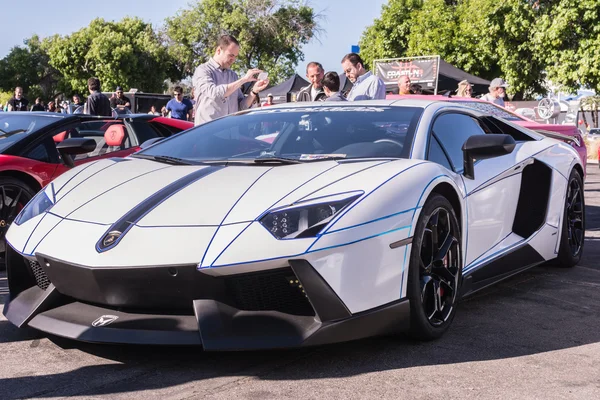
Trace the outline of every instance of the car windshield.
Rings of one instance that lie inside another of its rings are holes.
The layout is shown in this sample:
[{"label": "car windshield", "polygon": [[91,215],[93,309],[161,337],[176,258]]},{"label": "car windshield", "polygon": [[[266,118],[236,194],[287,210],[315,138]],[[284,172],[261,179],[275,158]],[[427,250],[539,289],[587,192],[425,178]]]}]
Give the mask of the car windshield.
[{"label": "car windshield", "polygon": [[222,161],[282,162],[286,161],[305,162],[332,159],[375,158],[408,158],[415,128],[422,113],[422,108],[413,107],[365,106],[313,106],[315,107],[263,109],[230,116],[204,124],[172,137],[136,154],[140,157],[165,157],[193,162]]},{"label": "car windshield", "polygon": [[508,111],[501,107],[491,103],[486,102],[470,101],[454,101],[457,103],[464,105],[482,112],[486,114],[501,118],[508,121],[523,121],[523,119],[517,115]]},{"label": "car windshield", "polygon": [[11,112],[0,113],[0,151],[2,151],[31,133],[40,129],[50,124],[55,122],[62,117],[59,115],[54,116],[50,115],[37,115],[33,113]]}]

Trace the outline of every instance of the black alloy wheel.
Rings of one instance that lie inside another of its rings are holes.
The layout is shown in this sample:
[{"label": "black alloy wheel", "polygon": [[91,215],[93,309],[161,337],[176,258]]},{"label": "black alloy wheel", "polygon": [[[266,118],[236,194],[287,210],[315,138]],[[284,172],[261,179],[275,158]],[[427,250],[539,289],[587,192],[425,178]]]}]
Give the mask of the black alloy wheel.
[{"label": "black alloy wheel", "polygon": [[584,221],[583,210],[583,190],[578,179],[571,179],[568,186],[566,207],[567,221],[568,224],[567,228],[569,244],[572,256],[575,257],[579,255],[583,247],[584,235],[585,230],[583,225]]},{"label": "black alloy wheel", "polygon": [[0,269],[4,269],[5,260],[4,259],[6,248],[6,243],[5,238],[8,230],[16,217],[21,210],[33,197],[35,192],[26,184],[17,179],[10,177],[0,177]]},{"label": "black alloy wheel", "polygon": [[556,265],[564,267],[572,267],[578,263],[581,258],[583,251],[585,235],[585,205],[583,181],[581,175],[574,169],[570,175],[566,192],[564,211],[560,244],[558,256],[556,260]]},{"label": "black alloy wheel", "polygon": [[411,324],[409,333],[415,338],[422,340],[430,340],[441,336],[448,328],[454,317],[459,296],[462,267],[461,241],[458,222],[452,207],[446,198],[440,195],[434,194],[425,204],[421,213],[414,236],[409,269],[408,295],[411,308]]}]

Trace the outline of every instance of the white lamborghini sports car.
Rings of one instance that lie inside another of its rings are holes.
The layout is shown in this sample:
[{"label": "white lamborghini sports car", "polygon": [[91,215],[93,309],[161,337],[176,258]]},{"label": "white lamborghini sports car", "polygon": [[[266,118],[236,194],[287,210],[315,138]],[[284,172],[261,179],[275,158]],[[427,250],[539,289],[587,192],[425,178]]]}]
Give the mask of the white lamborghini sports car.
[{"label": "white lamborghini sports car", "polygon": [[[156,142],[125,159],[106,159],[74,168],[49,184],[24,207],[7,233],[7,265],[10,295],[3,312],[13,324],[87,342],[200,345],[209,351],[307,346],[400,332],[425,340],[441,336],[452,323],[460,299],[498,281],[548,260],[566,267],[576,265],[582,254],[585,223],[582,162],[572,146],[452,102],[405,100],[335,103],[307,103],[256,109],[219,119]],[[272,143],[256,139],[276,134]]]}]

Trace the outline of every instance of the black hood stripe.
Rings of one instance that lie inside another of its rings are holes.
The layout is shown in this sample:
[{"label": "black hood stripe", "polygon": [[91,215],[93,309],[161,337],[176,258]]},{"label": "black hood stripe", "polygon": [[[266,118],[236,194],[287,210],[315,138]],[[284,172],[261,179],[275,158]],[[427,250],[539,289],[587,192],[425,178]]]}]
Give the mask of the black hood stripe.
[{"label": "black hood stripe", "polygon": [[[97,252],[103,252],[115,247],[130,229],[134,225],[151,211],[163,202],[183,189],[193,183],[211,174],[224,168],[224,166],[209,166],[193,172],[171,183],[147,198],[121,217],[119,220],[112,224],[96,245]],[[112,241],[106,245],[104,242],[112,233],[114,237]]]}]

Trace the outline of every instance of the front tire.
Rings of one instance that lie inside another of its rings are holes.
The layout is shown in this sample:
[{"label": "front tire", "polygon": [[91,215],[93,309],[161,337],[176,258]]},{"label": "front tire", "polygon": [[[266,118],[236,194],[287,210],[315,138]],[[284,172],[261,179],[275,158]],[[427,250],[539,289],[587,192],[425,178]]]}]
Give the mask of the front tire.
[{"label": "front tire", "polygon": [[460,283],[462,275],[462,256],[459,224],[451,204],[446,198],[438,194],[434,194],[426,201],[418,220],[412,245],[409,268],[408,286],[407,290],[410,303],[411,317],[409,336],[419,340],[431,340],[440,337],[449,327],[456,313],[456,305],[459,298]]},{"label": "front tire", "polygon": [[558,256],[555,263],[558,266],[568,268],[575,266],[580,260],[583,252],[585,233],[585,205],[583,183],[582,177],[577,170],[573,169],[571,172],[568,183],[562,222],[560,244]]},{"label": "front tire", "polygon": [[30,186],[18,179],[11,177],[5,176],[0,178],[0,270],[5,270],[5,265],[6,243],[5,239],[6,233],[20,211],[31,199],[34,196],[35,192]]}]

